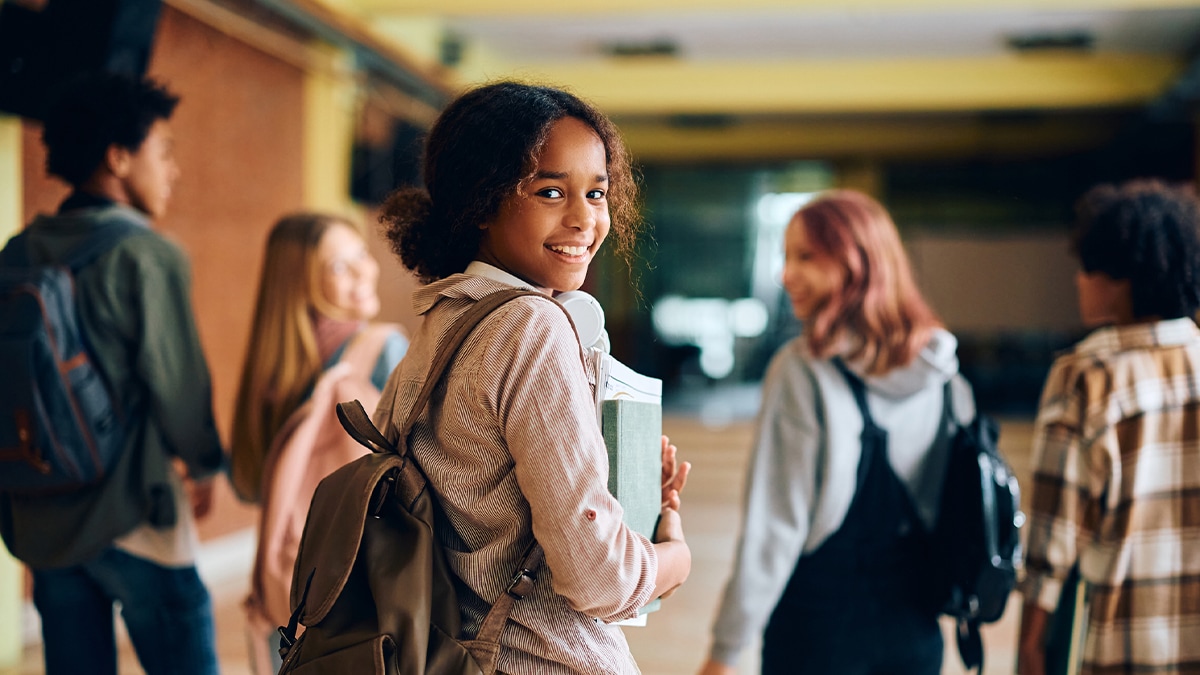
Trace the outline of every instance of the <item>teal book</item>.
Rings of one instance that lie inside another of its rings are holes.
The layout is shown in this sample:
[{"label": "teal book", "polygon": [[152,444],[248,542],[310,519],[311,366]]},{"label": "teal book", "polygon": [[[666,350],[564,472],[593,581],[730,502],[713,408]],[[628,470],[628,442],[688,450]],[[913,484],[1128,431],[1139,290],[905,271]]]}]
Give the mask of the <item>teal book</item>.
[{"label": "teal book", "polygon": [[[652,539],[661,508],[661,461],[662,409],[660,404],[625,399],[603,400],[601,407],[601,426],[609,457],[609,490],[620,503],[624,512],[624,521],[630,528]],[[661,600],[656,599],[640,611],[644,613],[658,609]]]}]

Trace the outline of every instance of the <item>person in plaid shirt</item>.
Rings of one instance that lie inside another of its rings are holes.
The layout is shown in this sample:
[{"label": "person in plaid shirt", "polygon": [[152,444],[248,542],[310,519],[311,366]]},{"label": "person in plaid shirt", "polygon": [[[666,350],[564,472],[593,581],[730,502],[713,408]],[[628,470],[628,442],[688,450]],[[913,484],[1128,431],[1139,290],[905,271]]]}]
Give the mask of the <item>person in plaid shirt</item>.
[{"label": "person in plaid shirt", "polygon": [[1073,248],[1081,264],[1076,280],[1083,323],[1094,331],[1054,362],[1045,385],[1033,434],[1035,463],[1025,577],[1021,586],[1025,601],[1019,648],[1021,675],[1043,675],[1045,629],[1070,569],[1077,564],[1087,587],[1090,606],[1082,654],[1082,674],[1099,675],[1122,673],[1200,673],[1200,331],[1192,318],[1200,305],[1200,204],[1192,193],[1151,180],[1096,187],[1083,197]]}]

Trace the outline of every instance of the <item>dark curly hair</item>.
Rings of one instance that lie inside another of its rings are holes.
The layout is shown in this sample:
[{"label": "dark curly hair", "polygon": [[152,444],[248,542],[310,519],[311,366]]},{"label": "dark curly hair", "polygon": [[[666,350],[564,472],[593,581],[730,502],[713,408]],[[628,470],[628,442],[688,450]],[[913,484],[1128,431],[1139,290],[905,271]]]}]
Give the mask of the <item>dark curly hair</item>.
[{"label": "dark curly hair", "polygon": [[116,73],[90,72],[73,79],[59,91],[46,117],[43,130],[43,141],[47,149],[47,171],[76,187],[87,181],[101,164],[109,147],[114,144],[134,152],[140,148],[155,121],[170,118],[180,98],[153,81]]},{"label": "dark curly hair", "polygon": [[578,118],[593,129],[605,145],[609,183],[607,194],[615,249],[627,262],[631,260],[641,222],[636,201],[637,189],[626,149],[613,122],[591,105],[560,89],[504,80],[471,90],[456,99],[439,115],[426,140],[423,164],[424,189],[412,187],[395,190],[383,204],[380,219],[385,235],[405,266],[425,283],[463,271],[478,253],[484,235],[479,226],[495,218],[504,199],[524,188],[536,170],[536,162],[554,122],[566,117]]},{"label": "dark curly hair", "polygon": [[1100,272],[1115,280],[1130,280],[1133,318],[1155,317],[1169,319],[1193,316],[1200,306],[1200,202],[1191,190],[1170,186],[1158,180],[1142,179],[1118,185],[1106,184],[1093,188],[1082,197],[1077,207],[1078,224],[1073,237],[1072,248],[1087,273]]}]

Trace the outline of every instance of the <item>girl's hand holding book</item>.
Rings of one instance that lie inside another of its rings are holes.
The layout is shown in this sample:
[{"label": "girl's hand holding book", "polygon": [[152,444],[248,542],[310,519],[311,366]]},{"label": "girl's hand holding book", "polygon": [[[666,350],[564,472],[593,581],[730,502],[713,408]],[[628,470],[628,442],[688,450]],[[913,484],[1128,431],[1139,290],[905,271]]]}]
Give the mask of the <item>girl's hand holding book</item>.
[{"label": "girl's hand holding book", "polygon": [[679,510],[681,504],[680,495],[686,483],[691,466],[689,462],[677,462],[677,447],[669,443],[669,439],[665,434],[662,438],[662,508],[667,509]]}]

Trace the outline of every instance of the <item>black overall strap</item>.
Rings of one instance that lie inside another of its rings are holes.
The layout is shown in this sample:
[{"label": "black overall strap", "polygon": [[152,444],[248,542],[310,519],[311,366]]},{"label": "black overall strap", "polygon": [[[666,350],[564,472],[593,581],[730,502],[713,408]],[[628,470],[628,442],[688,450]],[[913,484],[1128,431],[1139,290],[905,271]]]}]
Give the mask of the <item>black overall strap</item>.
[{"label": "black overall strap", "polygon": [[876,456],[879,449],[886,448],[887,431],[876,424],[869,410],[866,395],[866,385],[860,377],[853,373],[840,357],[833,357],[832,362],[843,376],[852,392],[863,421],[863,428],[861,436],[862,455],[857,470],[856,489],[860,491],[865,482],[871,463],[879,459],[887,460]]}]

